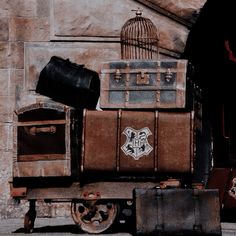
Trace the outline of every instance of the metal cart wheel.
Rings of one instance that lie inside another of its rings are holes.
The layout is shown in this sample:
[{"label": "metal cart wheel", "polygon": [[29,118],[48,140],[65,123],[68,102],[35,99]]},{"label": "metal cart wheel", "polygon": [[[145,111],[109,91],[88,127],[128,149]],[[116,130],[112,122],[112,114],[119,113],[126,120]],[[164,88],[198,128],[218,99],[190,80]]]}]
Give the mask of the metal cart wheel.
[{"label": "metal cart wheel", "polygon": [[118,204],[113,203],[111,202],[107,202],[86,201],[82,202],[72,202],[71,207],[71,211],[72,217],[75,223],[84,231],[88,233],[99,233],[103,232],[109,228],[112,225],[116,218],[118,211]]}]

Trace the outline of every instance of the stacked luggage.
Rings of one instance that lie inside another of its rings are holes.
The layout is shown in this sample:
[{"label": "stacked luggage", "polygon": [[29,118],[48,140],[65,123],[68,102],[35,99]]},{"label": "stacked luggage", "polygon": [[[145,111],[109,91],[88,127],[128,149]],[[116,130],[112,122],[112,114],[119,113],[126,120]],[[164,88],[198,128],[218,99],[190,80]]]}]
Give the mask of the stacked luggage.
[{"label": "stacked luggage", "polygon": [[[147,179],[151,176],[157,184],[161,179],[178,178],[181,184],[170,189],[168,185],[163,189],[158,183],[155,188],[134,188],[133,199],[135,203],[136,235],[221,235],[220,218],[219,214],[220,210],[218,198],[218,191],[214,189],[195,189],[191,188],[195,159],[195,126],[194,111],[186,108],[186,84],[187,60],[123,60],[113,62],[105,62],[102,67],[101,74],[101,83],[100,106],[102,111],[88,110],[84,112],[84,124],[81,171],[89,176],[96,174],[97,181],[102,176],[123,178],[132,176],[137,182],[140,178]],[[186,175],[189,180],[188,187],[184,186]]]},{"label": "stacked luggage", "polygon": [[[164,60],[158,61],[141,59],[143,60],[122,60],[114,62],[105,62],[102,66],[100,78],[101,80],[100,107],[102,111],[90,110],[84,112],[84,123],[82,163],[81,167],[83,172],[92,171],[103,171],[123,172],[130,175],[137,173],[148,175],[156,175],[159,173],[175,173],[191,174],[193,170],[194,145],[193,140],[194,115],[192,111],[173,110],[179,108],[185,108],[185,102],[186,72],[187,61],[183,60]],[[170,108],[174,111],[169,111],[165,109],[160,110],[159,108]]]},{"label": "stacked luggage", "polygon": [[[107,173],[106,176],[122,178],[131,176],[137,181],[140,177],[146,179],[151,176],[157,184],[155,188],[134,188],[133,199],[135,203],[136,235],[221,235],[220,218],[219,214],[220,210],[218,198],[218,191],[214,189],[204,189],[204,185],[193,185],[193,176],[196,160],[196,128],[202,129],[201,125],[197,124],[195,116],[195,96],[187,91],[187,60],[173,59],[151,59],[137,53],[133,59],[130,53],[128,57],[117,61],[109,61],[102,64],[100,77],[101,81],[100,107],[103,111],[84,111],[84,123],[81,171],[88,174],[97,173],[97,178]],[[168,185],[168,177],[179,179],[180,185]],[[133,51],[128,48],[139,44],[127,43],[123,50]],[[167,180],[167,184],[164,188],[160,183],[161,178]],[[186,176],[189,181],[186,185]],[[188,95],[191,102],[187,101]],[[136,15],[137,19],[142,15]],[[127,55],[123,51],[121,55]]]},{"label": "stacked luggage", "polygon": [[159,60],[159,39],[156,27],[149,19],[142,17],[142,12],[138,9],[135,17],[128,20],[121,29],[121,60],[104,62],[101,66],[100,77],[101,81],[100,98],[100,107],[103,111],[84,111],[84,123],[81,172],[106,172],[115,173],[117,177],[124,176],[146,177],[150,176],[155,178],[160,174],[191,174],[193,170],[194,147],[193,136],[194,112],[185,110],[186,100],[186,83],[187,61],[173,59]]},{"label": "stacked luggage", "polygon": [[[74,177],[80,183],[77,192],[81,192],[81,196],[72,200],[72,215],[75,222],[85,231],[92,233],[99,233],[107,229],[113,222],[118,211],[116,207],[116,200],[128,202],[135,212],[136,235],[221,235],[219,212],[218,190],[204,189],[203,185],[196,185],[198,189],[192,187],[195,168],[197,161],[196,129],[201,129],[201,109],[198,110],[196,117],[194,91],[188,91],[187,71],[188,61],[179,59],[159,59],[159,41],[156,28],[149,19],[142,17],[138,9],[135,17],[126,22],[122,28],[121,35],[121,60],[104,62],[101,66],[100,79],[97,72],[89,70],[82,65],[78,65],[58,57],[54,56],[42,71],[37,85],[36,92],[49,97],[55,101],[66,105],[36,104],[19,110],[16,114],[17,131],[14,138],[19,145],[15,160],[15,177]],[[102,188],[96,188],[101,183],[111,183],[118,189]],[[54,149],[49,148],[55,140],[56,130],[60,135]],[[45,163],[54,163],[52,172]],[[123,182],[127,183],[126,189],[118,188]],[[25,150],[24,144],[28,144],[33,147]],[[34,173],[27,171],[30,164]],[[150,189],[146,186],[148,181],[152,183]],[[42,145],[47,153],[40,152]],[[100,95],[100,104],[96,104]],[[32,136],[39,135],[32,141]],[[133,24],[138,24],[131,30]],[[43,136],[48,136],[47,141]],[[41,145],[41,139],[45,140]]]}]

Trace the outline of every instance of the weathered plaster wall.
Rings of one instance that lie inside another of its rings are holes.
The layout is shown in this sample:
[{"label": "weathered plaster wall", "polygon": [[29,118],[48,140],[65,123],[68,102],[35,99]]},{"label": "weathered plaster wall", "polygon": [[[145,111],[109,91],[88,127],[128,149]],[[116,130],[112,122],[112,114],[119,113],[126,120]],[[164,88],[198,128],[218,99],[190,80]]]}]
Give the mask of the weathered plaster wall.
[{"label": "weathered plaster wall", "polygon": [[[1,0],[0,9],[0,122],[0,218],[23,217],[28,207],[28,203],[23,200],[20,204],[11,198],[9,183],[12,177],[13,127],[13,113],[16,108],[33,103],[38,97],[35,93],[35,87],[40,72],[52,55],[56,55],[68,58],[75,62],[79,63],[99,72],[99,66],[102,61],[120,59],[120,50],[119,35],[121,27],[126,21],[134,16],[132,9],[142,8],[144,17],[150,18],[159,30],[161,51],[161,57],[177,57],[182,52],[191,22],[205,0],[168,0],[164,1],[158,0],[119,0],[115,1],[107,0],[16,0]],[[38,217],[43,216],[49,217],[70,215],[69,205],[52,205],[40,202],[37,205]]]}]

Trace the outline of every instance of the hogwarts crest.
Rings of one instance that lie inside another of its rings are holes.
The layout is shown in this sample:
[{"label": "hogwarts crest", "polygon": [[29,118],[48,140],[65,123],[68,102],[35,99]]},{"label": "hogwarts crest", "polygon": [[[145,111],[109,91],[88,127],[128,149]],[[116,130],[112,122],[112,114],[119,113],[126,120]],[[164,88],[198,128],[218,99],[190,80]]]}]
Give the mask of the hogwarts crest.
[{"label": "hogwarts crest", "polygon": [[123,133],[126,137],[126,141],[124,145],[121,148],[125,155],[133,157],[135,160],[139,160],[141,158],[140,157],[149,155],[149,154],[153,149],[149,143],[148,142],[148,136],[152,134],[149,128],[145,127],[139,130],[136,130],[130,127],[127,127],[123,132]]}]

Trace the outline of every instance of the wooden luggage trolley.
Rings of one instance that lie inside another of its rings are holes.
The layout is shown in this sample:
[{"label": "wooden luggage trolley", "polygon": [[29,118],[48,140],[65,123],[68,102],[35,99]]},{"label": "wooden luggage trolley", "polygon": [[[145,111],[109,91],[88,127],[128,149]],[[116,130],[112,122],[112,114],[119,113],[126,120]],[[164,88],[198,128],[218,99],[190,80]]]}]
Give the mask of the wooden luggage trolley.
[{"label": "wooden luggage trolley", "polygon": [[[14,145],[13,182],[12,197],[19,197],[29,200],[31,206],[25,216],[25,229],[28,233],[33,230],[36,215],[35,206],[36,201],[40,199],[52,202],[71,202],[71,212],[74,222],[84,231],[90,233],[100,233],[106,231],[117,221],[127,221],[133,223],[133,232],[139,235],[173,233],[188,233],[206,235],[221,235],[219,213],[218,194],[217,190],[192,189],[193,183],[193,174],[197,158],[196,127],[197,120],[193,108],[186,108],[187,61],[178,59],[164,60],[158,60],[158,40],[156,28],[150,20],[142,17],[138,10],[136,16],[123,26],[121,34],[122,52],[122,61],[104,62],[100,75],[101,82],[100,99],[100,106],[103,110],[88,109],[77,109],[63,104],[50,101],[33,104],[16,110],[14,121]],[[139,33],[140,38],[130,36],[130,27],[138,22],[138,27],[145,27],[140,32],[150,31],[144,37]],[[171,220],[169,213],[175,202],[175,211],[178,212],[178,222],[175,226],[170,224]],[[206,210],[214,210],[214,214],[202,222],[201,218]],[[187,214],[180,198],[188,200],[191,211]],[[163,212],[163,217],[161,221],[157,210]],[[160,201],[152,200],[156,195],[160,196]],[[151,213],[150,221],[145,220]],[[201,203],[206,199],[207,205]],[[171,188],[172,194],[166,191]],[[180,197],[173,200],[175,195]],[[190,101],[195,103],[194,99]]]}]

